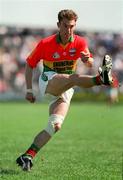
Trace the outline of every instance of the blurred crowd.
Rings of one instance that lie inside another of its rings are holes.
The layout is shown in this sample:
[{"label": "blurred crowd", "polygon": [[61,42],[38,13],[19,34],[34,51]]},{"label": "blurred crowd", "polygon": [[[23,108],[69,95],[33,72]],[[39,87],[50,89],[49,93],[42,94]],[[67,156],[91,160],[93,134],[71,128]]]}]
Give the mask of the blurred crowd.
[{"label": "blurred crowd", "polygon": [[[14,95],[18,93],[20,95],[24,93],[25,89],[25,80],[24,75],[26,58],[40,40],[45,37],[52,34],[58,31],[55,29],[24,28],[20,27],[12,27],[0,26],[0,95],[11,94],[13,93]],[[123,34],[114,33],[108,32],[87,32],[78,30],[76,33],[87,38],[90,50],[92,52],[94,59],[94,66],[91,70],[87,68],[79,61],[77,71],[81,74],[96,74],[101,63],[104,55],[107,53],[111,55],[113,59],[113,70],[120,81],[121,85],[120,88],[114,87],[107,90],[107,95],[111,94],[113,91],[113,95],[117,95],[119,93],[123,93],[123,88],[122,84],[123,80]],[[38,77],[43,68],[41,62],[35,70],[35,75],[33,80],[34,82],[34,88],[38,93]],[[99,91],[102,91],[102,88],[96,87],[91,90],[95,93],[99,93]]]}]

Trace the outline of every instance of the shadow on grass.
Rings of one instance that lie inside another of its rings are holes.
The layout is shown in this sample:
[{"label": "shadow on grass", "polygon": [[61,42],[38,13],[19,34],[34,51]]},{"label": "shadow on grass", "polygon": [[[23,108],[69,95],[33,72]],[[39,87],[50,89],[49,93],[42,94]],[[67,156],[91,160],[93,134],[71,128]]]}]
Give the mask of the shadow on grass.
[{"label": "shadow on grass", "polygon": [[19,171],[14,170],[10,169],[6,169],[0,168],[0,176],[5,175],[15,175],[19,174]]}]

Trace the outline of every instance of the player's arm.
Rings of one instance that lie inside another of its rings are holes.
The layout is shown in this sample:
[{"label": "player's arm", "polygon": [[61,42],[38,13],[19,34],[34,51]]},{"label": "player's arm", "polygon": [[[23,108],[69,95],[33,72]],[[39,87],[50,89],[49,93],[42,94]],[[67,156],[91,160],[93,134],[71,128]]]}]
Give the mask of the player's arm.
[{"label": "player's arm", "polygon": [[35,98],[33,94],[32,85],[32,80],[33,72],[33,68],[29,66],[28,62],[26,65],[25,72],[26,87],[27,88],[26,91],[26,97],[25,98],[32,103],[36,102],[35,101]]},{"label": "player's arm", "polygon": [[81,38],[78,39],[79,41],[80,57],[82,62],[88,67],[92,67],[93,63],[93,59],[92,55],[89,50],[88,45],[88,43],[86,39],[81,37]]},{"label": "player's arm", "polygon": [[31,53],[27,58],[26,60],[27,62],[25,70],[25,74],[26,86],[27,90],[26,91],[26,96],[25,98],[32,103],[36,102],[35,101],[35,96],[33,95],[32,84],[33,68],[35,68],[40,60],[41,59],[43,58],[42,51],[43,53],[43,45],[41,40],[40,42],[37,46]]}]

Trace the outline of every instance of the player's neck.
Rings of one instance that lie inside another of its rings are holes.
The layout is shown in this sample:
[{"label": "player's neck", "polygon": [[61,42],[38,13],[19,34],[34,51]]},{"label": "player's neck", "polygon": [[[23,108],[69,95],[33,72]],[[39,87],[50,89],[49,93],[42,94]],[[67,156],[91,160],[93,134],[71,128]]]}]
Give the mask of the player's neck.
[{"label": "player's neck", "polygon": [[59,34],[59,39],[60,37],[61,44],[66,45],[70,42],[70,38],[72,37],[67,38],[64,36],[60,35],[60,32]]},{"label": "player's neck", "polygon": [[66,39],[63,37],[61,37],[61,44],[65,45],[68,44],[69,40],[70,39]]}]

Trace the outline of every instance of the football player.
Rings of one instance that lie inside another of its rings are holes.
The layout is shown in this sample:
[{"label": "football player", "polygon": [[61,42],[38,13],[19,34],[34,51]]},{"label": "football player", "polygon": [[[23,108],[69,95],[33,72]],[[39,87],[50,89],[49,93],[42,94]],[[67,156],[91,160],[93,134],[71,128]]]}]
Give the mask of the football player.
[{"label": "football player", "polygon": [[103,59],[102,65],[99,69],[96,76],[82,75],[75,73],[78,59],[81,58],[82,62],[86,65],[91,68],[93,64],[93,58],[91,53],[90,53],[86,39],[75,34],[74,32],[78,16],[73,10],[66,9],[62,10],[58,13],[58,20],[57,24],[58,28],[58,33],[52,35],[41,40],[37,46],[33,51],[27,58],[25,78],[26,78],[26,85],[27,89],[26,94],[26,98],[29,102],[34,103],[36,99],[33,93],[32,86],[32,82],[33,70],[42,59],[43,61],[43,72],[39,78],[39,85],[41,96],[45,97],[49,94],[53,99],[49,106],[49,117],[47,125],[42,131],[37,134],[33,141],[31,145],[22,155],[17,158],[16,162],[24,171],[29,171],[33,165],[32,160],[36,155],[39,150],[49,141],[56,132],[60,130],[65,118],[69,108],[71,99],[74,93],[74,87],[76,86],[84,88],[89,88],[95,86],[99,86],[104,85],[109,86],[113,83],[112,71],[112,60],[109,55],[105,55]]}]

